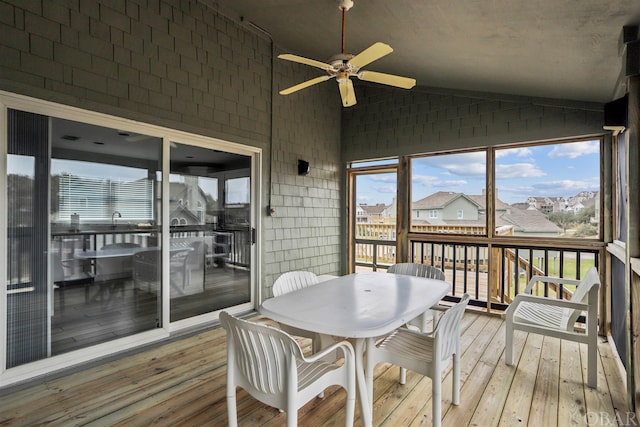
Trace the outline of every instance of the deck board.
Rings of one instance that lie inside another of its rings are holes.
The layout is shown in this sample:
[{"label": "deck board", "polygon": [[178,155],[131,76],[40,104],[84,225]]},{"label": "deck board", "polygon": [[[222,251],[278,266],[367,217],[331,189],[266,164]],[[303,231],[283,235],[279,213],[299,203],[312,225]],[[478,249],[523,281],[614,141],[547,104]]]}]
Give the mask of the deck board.
[{"label": "deck board", "polygon": [[[210,426],[227,425],[227,409],[225,397],[226,352],[224,331],[218,328],[179,339],[63,376],[42,381],[29,387],[0,390],[0,425],[103,425]],[[470,311],[464,315],[461,334],[461,406],[451,406],[451,365],[443,373],[443,426],[552,425],[586,425],[589,420],[635,420],[627,410],[624,385],[611,349],[603,339],[599,339],[598,390],[586,388],[586,346],[517,331],[514,337],[515,367],[504,365],[504,322],[497,318]],[[375,370],[374,397],[374,426],[431,425],[431,380],[409,371],[406,385],[398,384],[398,367],[380,363]],[[345,391],[337,387],[327,389],[324,399],[315,399],[299,410],[300,426],[344,426]],[[284,424],[286,415],[257,401],[242,390],[238,390],[238,417],[240,425],[280,426]],[[357,407],[355,425],[361,425],[360,412]],[[301,340],[305,350],[309,352],[309,340]]]}]

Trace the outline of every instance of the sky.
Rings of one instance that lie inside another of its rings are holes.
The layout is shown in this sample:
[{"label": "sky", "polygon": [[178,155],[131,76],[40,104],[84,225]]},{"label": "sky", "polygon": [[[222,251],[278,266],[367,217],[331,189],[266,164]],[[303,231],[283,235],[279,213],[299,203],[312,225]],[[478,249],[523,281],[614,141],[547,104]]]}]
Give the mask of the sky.
[{"label": "sky", "polygon": [[[570,143],[532,146],[520,148],[500,149],[496,150],[496,184],[499,199],[509,204],[526,201],[529,196],[571,197],[582,191],[599,191],[600,163],[599,140]],[[472,195],[480,195],[485,187],[486,163],[486,152],[474,152],[423,157],[412,160],[412,201],[416,201],[436,192],[441,191],[459,192]],[[357,176],[357,203],[375,204],[380,203],[390,204],[395,195],[397,182],[395,174],[384,174]]]}]

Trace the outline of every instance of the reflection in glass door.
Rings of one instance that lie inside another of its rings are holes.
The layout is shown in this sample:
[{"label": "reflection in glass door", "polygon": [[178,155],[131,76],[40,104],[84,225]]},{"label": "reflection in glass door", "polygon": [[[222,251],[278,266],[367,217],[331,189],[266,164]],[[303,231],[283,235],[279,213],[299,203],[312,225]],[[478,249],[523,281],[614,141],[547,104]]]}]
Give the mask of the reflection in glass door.
[{"label": "reflection in glass door", "polygon": [[350,272],[385,270],[396,261],[397,223],[396,219],[397,205],[396,199],[397,187],[397,173],[395,169],[385,168],[385,170],[365,172],[351,172],[350,176],[351,188],[350,200],[351,206],[351,227]]},{"label": "reflection in glass door", "polygon": [[160,215],[156,206],[162,185],[156,178],[161,168],[162,139],[145,135],[133,135],[121,130],[9,109],[7,172],[8,217],[7,266],[7,367],[12,367],[157,328],[161,325],[160,310],[159,259],[151,260],[145,265],[153,280],[141,285],[135,260],[146,251],[159,252],[160,232]]},{"label": "reflection in glass door", "polygon": [[176,321],[249,302],[251,297],[251,282],[250,278],[252,233],[251,222],[251,157],[237,154],[172,142],[170,154],[170,205],[169,209],[170,233],[170,321]]}]

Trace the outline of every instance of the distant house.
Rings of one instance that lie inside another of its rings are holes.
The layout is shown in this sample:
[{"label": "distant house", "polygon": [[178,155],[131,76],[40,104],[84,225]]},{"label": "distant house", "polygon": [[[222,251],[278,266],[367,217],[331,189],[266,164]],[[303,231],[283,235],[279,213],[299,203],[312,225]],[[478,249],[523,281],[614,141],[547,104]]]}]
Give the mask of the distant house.
[{"label": "distant house", "polygon": [[386,206],[384,210],[382,211],[381,216],[385,219],[389,219],[393,218],[394,219],[396,218],[397,208],[396,197],[393,197],[392,202],[391,204]]},{"label": "distant house", "polygon": [[183,225],[193,225],[204,224],[206,221],[206,213],[207,199],[205,194],[198,185],[197,177],[184,175],[184,183],[176,182],[170,183],[170,225],[174,226]]},{"label": "distant house", "polygon": [[529,207],[539,211],[545,213],[557,212],[566,210],[567,203],[564,197],[528,197],[527,200]]},{"label": "distant house", "polygon": [[372,223],[384,223],[384,218],[383,213],[388,206],[382,203],[377,203],[379,204],[373,205],[362,204],[358,207],[365,213],[362,217],[366,220],[361,222]]},{"label": "distant house", "polygon": [[[486,205],[486,197],[484,194],[480,195],[467,195],[463,193],[447,192],[437,192],[418,201],[412,204],[412,222],[417,224],[421,223],[426,224],[469,225],[485,225]],[[496,202],[496,210],[499,216],[509,211],[511,207],[498,199]]]},{"label": "distant house", "polygon": [[523,209],[511,209],[509,212],[502,215],[495,221],[497,226],[509,224],[514,227],[514,235],[521,235],[543,237],[549,237],[558,236],[563,230],[554,223],[548,220],[545,214],[537,210],[533,209],[521,210]]},{"label": "distant house", "polygon": [[356,222],[359,223],[367,223],[368,221],[368,217],[366,211],[359,205],[357,206],[356,207]]},{"label": "distant house", "polygon": [[600,196],[599,192],[587,191],[582,191],[574,196],[570,197],[567,204],[567,210],[569,210],[576,214],[583,210],[587,208],[594,208],[595,212],[599,214]]},{"label": "distant house", "polygon": [[[437,192],[413,203],[411,210],[412,224],[446,225],[457,226],[486,226],[486,195],[467,195],[462,193],[448,192]],[[548,220],[544,214],[534,209],[516,209],[498,199],[496,199],[496,227],[507,226],[513,226],[515,235],[555,236],[562,232],[560,228]]]}]

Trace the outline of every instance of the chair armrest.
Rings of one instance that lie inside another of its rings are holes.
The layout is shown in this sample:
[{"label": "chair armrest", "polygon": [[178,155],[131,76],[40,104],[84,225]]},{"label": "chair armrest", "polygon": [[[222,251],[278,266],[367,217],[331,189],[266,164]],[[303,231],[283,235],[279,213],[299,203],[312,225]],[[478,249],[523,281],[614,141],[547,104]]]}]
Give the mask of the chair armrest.
[{"label": "chair armrest", "polygon": [[503,319],[512,318],[518,305],[519,305],[523,302],[529,302],[549,306],[554,306],[576,310],[588,311],[589,307],[588,303],[582,303],[552,298],[536,296],[527,294],[518,294],[502,316]]},{"label": "chair armrest", "polygon": [[547,276],[541,276],[535,275],[537,276],[532,276],[523,293],[530,294],[533,287],[536,282],[541,282],[561,284],[565,284],[576,285],[580,284],[580,280],[560,278],[553,277]]},{"label": "chair armrest", "polygon": [[315,362],[321,359],[325,356],[338,349],[339,349],[343,352],[345,359],[355,360],[355,353],[353,348],[351,344],[347,341],[342,341],[332,345],[312,355],[303,357],[302,360],[307,363]]}]

